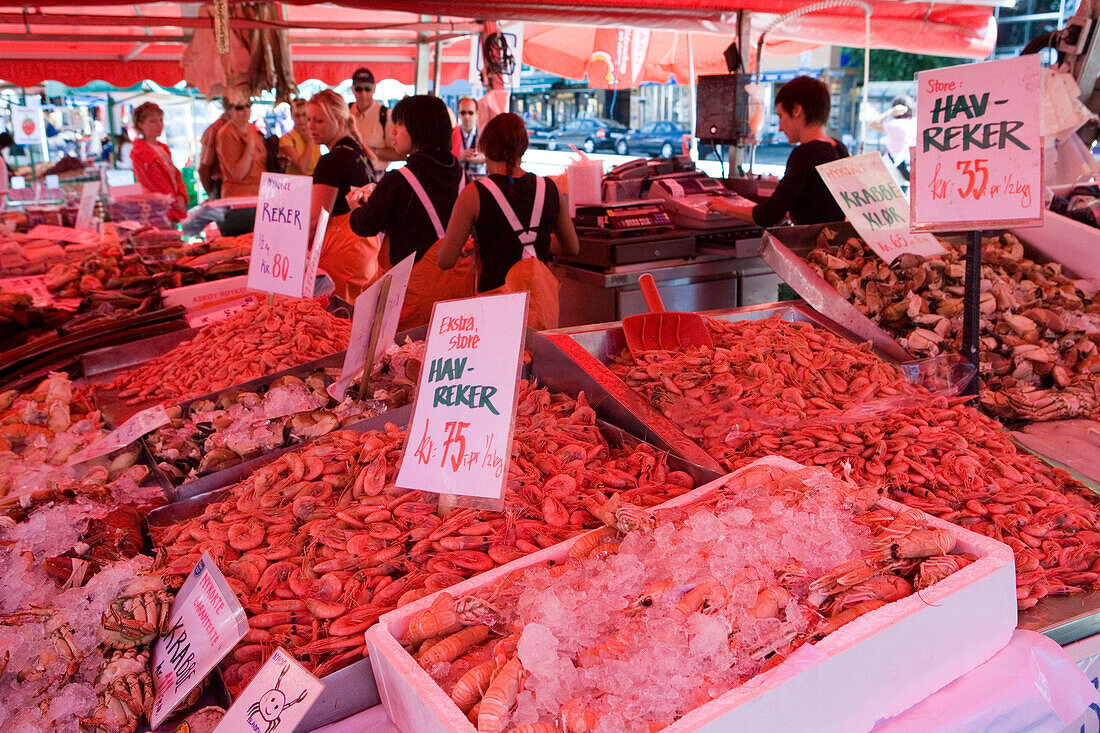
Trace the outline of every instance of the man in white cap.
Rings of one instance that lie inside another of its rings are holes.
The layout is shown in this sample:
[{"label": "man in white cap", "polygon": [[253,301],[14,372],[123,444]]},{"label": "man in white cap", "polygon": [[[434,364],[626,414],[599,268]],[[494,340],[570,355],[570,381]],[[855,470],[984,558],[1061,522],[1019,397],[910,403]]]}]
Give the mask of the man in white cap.
[{"label": "man in white cap", "polygon": [[355,101],[349,107],[361,142],[371,156],[384,161],[396,160],[400,158],[390,145],[387,136],[389,124],[388,109],[374,98],[375,84],[374,74],[368,69],[363,67],[356,70],[352,77],[352,85]]}]

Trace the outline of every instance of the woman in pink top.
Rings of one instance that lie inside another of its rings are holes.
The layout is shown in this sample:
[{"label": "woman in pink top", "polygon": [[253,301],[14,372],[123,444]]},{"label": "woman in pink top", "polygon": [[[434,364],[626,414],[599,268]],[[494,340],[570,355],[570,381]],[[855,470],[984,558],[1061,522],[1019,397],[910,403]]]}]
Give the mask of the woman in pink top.
[{"label": "woman in pink top", "polygon": [[164,127],[162,110],[153,102],[146,102],[135,108],[132,114],[133,124],[140,136],[133,144],[131,159],[136,180],[145,192],[165,195],[174,199],[168,217],[175,222],[185,218],[188,199],[181,173],[172,162],[169,148],[156,139],[162,134]]}]

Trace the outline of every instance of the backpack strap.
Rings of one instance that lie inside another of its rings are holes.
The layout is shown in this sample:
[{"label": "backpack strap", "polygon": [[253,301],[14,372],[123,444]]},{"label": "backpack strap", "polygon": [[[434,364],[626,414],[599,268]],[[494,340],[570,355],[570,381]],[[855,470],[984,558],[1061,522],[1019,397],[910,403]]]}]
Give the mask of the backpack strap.
[{"label": "backpack strap", "polygon": [[536,185],[535,196],[530,224],[526,228],[522,225],[513,207],[496,184],[488,176],[476,182],[483,186],[492,195],[505,218],[517,236],[523,248],[523,258],[538,257],[533,243],[537,240],[539,226],[544,209],[546,184],[544,178],[536,175]]}]

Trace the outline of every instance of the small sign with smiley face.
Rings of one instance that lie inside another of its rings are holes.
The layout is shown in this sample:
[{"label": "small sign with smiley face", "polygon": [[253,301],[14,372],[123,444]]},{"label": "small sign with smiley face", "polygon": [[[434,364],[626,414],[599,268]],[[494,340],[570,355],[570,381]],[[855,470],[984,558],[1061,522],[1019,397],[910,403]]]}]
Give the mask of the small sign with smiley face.
[{"label": "small sign with smiley face", "polygon": [[282,648],[276,648],[269,659],[260,669],[217,726],[214,733],[225,732],[252,731],[256,733],[276,733],[293,731],[322,692],[325,684],[312,675]]}]

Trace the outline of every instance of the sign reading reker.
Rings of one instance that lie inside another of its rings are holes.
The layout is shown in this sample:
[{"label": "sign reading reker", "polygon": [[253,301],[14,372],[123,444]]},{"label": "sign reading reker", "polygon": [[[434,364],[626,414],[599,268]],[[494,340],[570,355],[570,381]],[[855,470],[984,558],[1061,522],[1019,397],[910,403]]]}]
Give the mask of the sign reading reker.
[{"label": "sign reading reker", "polygon": [[468,498],[471,503],[485,505],[501,501],[511,448],[512,430],[525,329],[527,292],[435,303],[433,310],[412,417],[406,432],[405,452],[395,484],[400,487]]},{"label": "sign reading reker", "polygon": [[948,67],[918,73],[917,131],[911,178],[911,220],[914,231],[956,230],[994,224],[1019,226],[1041,224],[1043,213],[1042,145],[1040,123],[1042,73],[1037,54],[1010,59]]},{"label": "sign reading reker", "polygon": [[816,166],[817,170],[848,219],[868,245],[888,264],[901,253],[929,256],[943,252],[943,248],[932,234],[910,231],[908,201],[884,162],[881,154],[873,153],[845,158]]},{"label": "sign reading reker", "polygon": [[303,281],[309,237],[312,181],[311,177],[269,173],[265,172],[262,176],[256,211],[254,237],[248,275],[248,288],[301,298],[303,291]]}]

